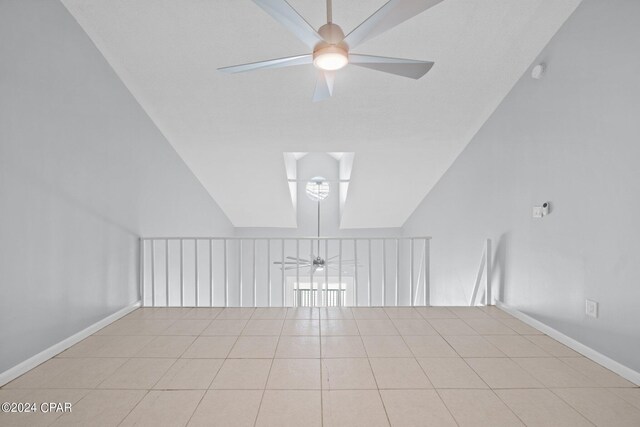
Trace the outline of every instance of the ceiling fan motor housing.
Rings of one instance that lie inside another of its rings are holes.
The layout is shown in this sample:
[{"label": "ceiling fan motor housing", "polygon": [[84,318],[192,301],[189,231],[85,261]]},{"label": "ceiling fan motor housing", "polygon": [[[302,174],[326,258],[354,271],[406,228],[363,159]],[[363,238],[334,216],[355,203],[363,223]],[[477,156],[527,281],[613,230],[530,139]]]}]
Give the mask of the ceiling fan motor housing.
[{"label": "ceiling fan motor housing", "polygon": [[318,68],[330,71],[344,67],[348,62],[348,47],[344,40],[344,34],[340,26],[332,23],[328,23],[319,28],[318,32],[324,41],[318,43],[314,48],[313,57],[314,65]]}]

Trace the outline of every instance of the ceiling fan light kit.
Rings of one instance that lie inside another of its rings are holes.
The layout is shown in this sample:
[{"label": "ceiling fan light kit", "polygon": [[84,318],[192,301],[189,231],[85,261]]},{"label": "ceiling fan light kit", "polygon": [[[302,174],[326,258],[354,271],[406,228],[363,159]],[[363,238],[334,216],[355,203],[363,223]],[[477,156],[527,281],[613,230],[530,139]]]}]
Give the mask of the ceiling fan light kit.
[{"label": "ceiling fan light kit", "polygon": [[286,0],[252,0],[260,7],[290,31],[311,49],[312,53],[222,68],[218,70],[227,73],[236,73],[262,69],[288,67],[298,65],[312,64],[319,70],[313,100],[318,101],[329,98],[333,94],[334,72],[343,68],[349,64],[410,78],[418,79],[428,72],[434,64],[434,62],[356,54],[351,54],[350,50],[362,43],[394,27],[442,1],[443,0],[390,0],[346,36],[340,26],[332,22],[332,0],[327,0],[327,23],[315,31],[289,4]]}]

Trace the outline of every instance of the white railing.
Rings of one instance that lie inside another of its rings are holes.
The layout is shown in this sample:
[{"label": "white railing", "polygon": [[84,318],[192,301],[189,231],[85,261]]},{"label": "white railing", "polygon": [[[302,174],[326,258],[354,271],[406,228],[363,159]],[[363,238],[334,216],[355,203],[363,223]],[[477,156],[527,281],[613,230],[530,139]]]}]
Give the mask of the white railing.
[{"label": "white railing", "polygon": [[492,272],[492,244],[491,239],[486,239],[480,264],[476,279],[470,300],[469,306],[473,306],[478,305],[477,300],[478,294],[483,276],[485,280],[484,285],[484,305],[494,305],[494,302],[492,298],[491,286]]},{"label": "white railing", "polygon": [[232,237],[163,237],[140,239],[140,292],[143,307],[217,307],[300,306],[406,306],[429,305],[430,255],[430,237],[396,237],[344,238],[340,237],[262,238]]}]

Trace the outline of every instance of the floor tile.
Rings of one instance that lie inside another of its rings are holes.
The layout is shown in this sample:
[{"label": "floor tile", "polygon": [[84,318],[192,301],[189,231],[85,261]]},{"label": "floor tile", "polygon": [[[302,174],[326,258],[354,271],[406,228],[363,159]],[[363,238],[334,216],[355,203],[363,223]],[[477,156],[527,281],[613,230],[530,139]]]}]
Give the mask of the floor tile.
[{"label": "floor tile", "polygon": [[356,321],[352,319],[327,319],[320,321],[320,329],[321,335],[332,336],[336,336],[359,335],[359,332]]},{"label": "floor tile", "polygon": [[479,334],[461,319],[429,319],[428,321],[431,325],[439,334],[447,336],[450,335],[477,335]]},{"label": "floor tile", "polygon": [[485,339],[496,347],[508,357],[553,357],[549,353],[542,349],[523,337],[518,335],[489,335],[484,337]]},{"label": "floor tile", "polygon": [[492,389],[503,388],[543,388],[542,384],[509,358],[468,358],[464,360]]},{"label": "floor tile", "polygon": [[252,319],[285,319],[287,312],[287,307],[273,307],[269,308],[267,307],[265,308],[256,308],[252,316]]},{"label": "floor tile", "polygon": [[211,323],[202,333],[202,335],[209,336],[215,336],[219,335],[228,336],[234,336],[240,335],[246,324],[247,324],[248,320],[244,319],[223,319],[217,318],[211,322]]},{"label": "floor tile", "polygon": [[443,319],[450,318],[455,318],[459,317],[445,307],[416,307],[415,309],[423,318],[428,319],[435,319],[439,318]]},{"label": "floor tile", "polygon": [[508,313],[500,308],[496,306],[485,306],[483,307],[479,307],[479,308],[490,316],[494,318],[501,319],[511,319],[514,317]]},{"label": "floor tile", "polygon": [[112,374],[123,364],[128,360],[124,358],[54,358],[47,361],[4,386],[6,389],[17,388],[94,388]]},{"label": "floor tile", "polygon": [[92,335],[74,345],[56,357],[131,357],[139,351],[143,347],[155,338],[151,336],[120,336],[98,335]]},{"label": "floor tile", "polygon": [[161,332],[160,335],[179,335],[198,336],[208,327],[212,320],[206,319],[178,319],[172,324]]},{"label": "floor tile", "polygon": [[324,426],[329,427],[366,427],[389,426],[389,424],[381,398],[377,390],[328,390],[323,392],[323,418]]},{"label": "floor tile", "polygon": [[271,367],[270,374],[267,384],[267,389],[307,390],[321,389],[320,359],[275,359]]},{"label": "floor tile", "polygon": [[174,389],[180,389],[184,390],[189,389],[208,389],[213,380],[223,363],[223,359],[180,359],[175,362],[156,384],[153,388],[169,390]]},{"label": "floor tile", "polygon": [[319,312],[321,319],[353,319],[353,314],[351,308],[347,307],[328,307],[324,308],[320,308]]},{"label": "floor tile", "polygon": [[188,427],[226,427],[230,426],[239,427],[253,427],[256,419],[263,393],[262,390],[208,390],[190,419]]},{"label": "floor tile", "polygon": [[401,336],[363,336],[362,340],[366,350],[368,357],[412,357],[413,355]]},{"label": "floor tile", "polygon": [[640,426],[640,410],[609,391],[601,388],[563,388],[561,389],[553,389],[552,391],[597,426],[615,427],[622,426]]},{"label": "floor tile", "polygon": [[477,375],[473,369],[469,367],[463,359],[457,358],[417,358],[418,362],[435,388],[488,388],[485,382]]},{"label": "floor tile", "polygon": [[181,357],[186,358],[226,358],[236,342],[238,338],[234,336],[200,336],[194,340],[192,344],[182,353]]},{"label": "floor tile", "polygon": [[387,319],[389,318],[383,308],[375,307],[354,307],[351,309],[353,315],[355,319]]},{"label": "floor tile", "polygon": [[523,425],[512,411],[490,390],[468,390],[453,389],[449,390],[439,390],[438,392],[445,404],[461,427],[469,426],[476,427],[484,426],[491,427],[498,427],[502,426],[509,427]]},{"label": "floor tile", "polygon": [[344,359],[322,359],[322,389],[377,389],[376,383],[368,358],[346,358]]},{"label": "floor tile", "polygon": [[161,426],[166,427],[181,426],[185,426],[202,398],[204,391],[196,390],[181,390],[177,391],[150,391],[134,409],[129,413],[120,426],[124,427],[133,426],[145,426],[154,427]]},{"label": "floor tile", "polygon": [[75,426],[82,427],[87,426],[96,427],[105,426],[103,427],[115,426],[119,424],[143,398],[147,394],[147,390],[92,390],[76,404],[73,405],[71,413],[62,414],[52,425],[57,427],[62,426]]},{"label": "floor tile", "polygon": [[215,318],[218,319],[250,319],[252,316],[255,310],[254,308],[247,308],[236,307],[232,308],[224,308],[222,312]]},{"label": "floor tile", "polygon": [[181,318],[186,319],[209,319],[211,320],[216,318],[223,310],[223,308],[199,307],[190,310],[186,315]]},{"label": "floor tile", "polygon": [[104,380],[98,387],[102,389],[151,389],[156,383],[168,370],[175,363],[176,359],[154,358],[134,358],[129,360],[120,367],[111,375]]},{"label": "floor tile", "polygon": [[595,382],[591,380],[560,360],[555,358],[514,358],[512,360],[528,372],[546,387],[589,387],[598,386]]},{"label": "floor tile", "polygon": [[608,388],[608,390],[637,408],[640,409],[640,388],[636,387],[637,388]]},{"label": "floor tile", "polygon": [[583,357],[577,358],[561,358],[559,359],[601,386],[606,387],[636,387],[635,385],[622,377],[587,358]]},{"label": "floor tile", "polygon": [[499,321],[507,326],[512,329],[519,334],[526,335],[542,335],[544,334],[540,331],[515,318],[500,318]]},{"label": "floor tile", "polygon": [[380,393],[390,421],[391,425],[400,427],[425,426],[456,426],[457,424],[437,393],[433,390],[381,390]]},{"label": "floor tile", "polygon": [[320,321],[313,319],[289,319],[284,321],[284,325],[282,329],[282,335],[295,336],[308,336],[319,335],[320,331]]},{"label": "floor tile", "polygon": [[506,355],[484,338],[478,335],[459,335],[455,336],[443,336],[447,341],[461,357],[503,357]]},{"label": "floor tile", "polygon": [[386,307],[384,309],[388,317],[392,319],[422,319],[422,316],[412,307]]},{"label": "floor tile", "polygon": [[230,358],[273,358],[275,354],[278,343],[278,336],[240,336],[235,343],[228,356]]},{"label": "floor tile", "polygon": [[415,357],[460,357],[451,346],[440,336],[405,336],[404,340]]},{"label": "floor tile", "polygon": [[545,335],[522,335],[527,339],[553,356],[558,357],[581,357],[581,355],[573,350],[553,339]]},{"label": "floor tile", "polygon": [[495,319],[487,318],[488,319],[474,318],[470,318],[464,320],[470,326],[477,332],[482,335],[512,335],[516,334],[516,332],[499,321]]},{"label": "floor tile", "polygon": [[178,319],[183,318],[191,312],[192,308],[172,307],[142,307],[144,308],[139,308],[128,315],[124,318],[145,319]]},{"label": "floor tile", "polygon": [[42,412],[40,404],[48,402],[52,402],[71,403],[71,411],[73,412],[78,401],[87,394],[90,390],[74,389],[50,389],[44,390],[0,389],[0,402],[19,403],[36,403],[36,412],[8,412],[0,411],[0,426],[31,427],[47,426],[56,421],[64,413],[54,412]]},{"label": "floor tile", "polygon": [[363,357],[368,357],[360,336],[321,336],[322,357],[327,358]]},{"label": "floor tile", "polygon": [[266,390],[263,397],[256,423],[256,426],[275,427],[296,427],[302,425],[311,427],[322,425],[321,395],[321,391],[297,390]]},{"label": "floor tile", "polygon": [[462,319],[478,318],[485,319],[490,317],[485,311],[478,307],[448,307],[449,310],[457,316]]},{"label": "floor tile", "polygon": [[287,312],[286,319],[319,319],[319,308],[306,308],[288,308]]},{"label": "floor tile", "polygon": [[96,332],[94,335],[132,335],[136,336],[153,335],[159,335],[173,324],[177,319],[145,319],[129,318],[125,317]]},{"label": "floor tile", "polygon": [[550,427],[548,426],[558,427],[591,426],[592,424],[570,406],[547,389],[506,389],[494,391],[500,398],[527,426],[536,427]]},{"label": "floor tile", "polygon": [[248,321],[248,322],[242,332],[242,335],[261,336],[279,336],[282,330],[282,327],[284,320],[280,319],[272,319],[256,320],[252,319]]},{"label": "floor tile", "polygon": [[316,336],[281,336],[279,340],[275,356],[277,358],[320,358],[320,338]]},{"label": "floor tile", "polygon": [[416,389],[433,388],[430,382],[420,366],[414,358],[370,358],[369,360],[379,389]]},{"label": "floor tile", "polygon": [[400,334],[405,336],[410,335],[438,335],[438,333],[426,320],[419,318],[421,319],[392,319],[394,325]]},{"label": "floor tile", "polygon": [[196,337],[192,336],[158,336],[154,338],[137,352],[133,357],[150,357],[173,358],[179,358],[189,347],[195,341]]},{"label": "floor tile", "polygon": [[356,322],[360,333],[362,336],[369,335],[399,335],[399,333],[390,319],[358,319]]},{"label": "floor tile", "polygon": [[271,359],[226,359],[218,372],[211,385],[211,389],[264,389],[266,385],[267,380],[272,361]]}]

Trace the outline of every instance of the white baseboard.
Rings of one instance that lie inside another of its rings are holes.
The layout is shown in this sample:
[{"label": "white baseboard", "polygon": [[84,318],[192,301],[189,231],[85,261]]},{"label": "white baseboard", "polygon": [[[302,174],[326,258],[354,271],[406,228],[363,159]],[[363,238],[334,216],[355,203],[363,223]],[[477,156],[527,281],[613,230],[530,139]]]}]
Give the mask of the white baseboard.
[{"label": "white baseboard", "polygon": [[119,319],[141,306],[141,300],[134,303],[116,312],[93,324],[81,331],[48,348],[0,374],[0,386],[2,386],[60,353],[106,326]]},{"label": "white baseboard", "polygon": [[558,341],[577,352],[621,376],[634,384],[640,385],[640,373],[606,356],[557,330],[497,300],[496,305],[501,309],[515,317]]}]

